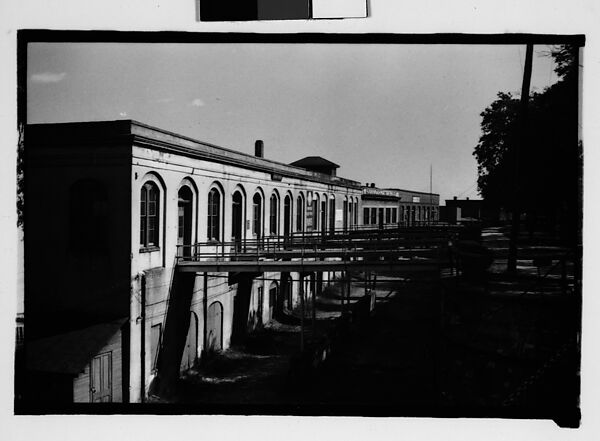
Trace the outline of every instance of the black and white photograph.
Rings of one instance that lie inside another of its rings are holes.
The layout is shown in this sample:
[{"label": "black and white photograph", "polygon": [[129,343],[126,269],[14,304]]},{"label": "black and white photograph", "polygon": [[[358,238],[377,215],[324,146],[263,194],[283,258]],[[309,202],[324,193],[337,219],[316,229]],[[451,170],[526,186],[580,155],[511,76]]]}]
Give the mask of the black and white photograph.
[{"label": "black and white photograph", "polygon": [[561,6],[489,8],[459,0],[456,12],[424,14],[426,6],[388,8],[386,1],[315,1],[247,2],[248,11],[233,8],[235,2],[192,1],[170,6],[160,0],[131,21],[141,2],[135,0],[113,15],[58,8],[56,25],[45,7],[18,7],[8,15],[6,40],[12,66],[5,69],[10,112],[0,112],[6,136],[2,228],[10,232],[2,254],[9,259],[1,285],[7,345],[2,363],[9,439],[32,439],[215,437],[252,439],[268,437],[365,439],[592,439],[597,368],[594,282],[594,192],[597,125],[590,116],[595,110],[596,38],[589,25],[594,9],[558,26]]},{"label": "black and white photograph", "polygon": [[26,43],[24,68],[26,119],[22,132],[21,221],[24,234],[24,291],[18,331],[15,409],[24,412],[112,412],[137,412],[223,414],[512,417],[545,418],[570,427],[578,426],[581,300],[581,193],[582,143],[578,129],[578,99],[583,37],[537,37],[538,43],[506,39],[504,44],[403,43],[391,37],[284,41],[273,36],[226,38],[216,34],[202,42],[46,42],[51,33]]}]

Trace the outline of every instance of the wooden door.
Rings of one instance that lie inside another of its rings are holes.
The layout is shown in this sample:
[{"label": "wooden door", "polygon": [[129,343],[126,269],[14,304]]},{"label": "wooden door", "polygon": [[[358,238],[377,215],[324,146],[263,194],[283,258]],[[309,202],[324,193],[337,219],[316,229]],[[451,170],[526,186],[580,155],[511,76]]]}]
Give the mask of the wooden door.
[{"label": "wooden door", "polygon": [[106,352],[108,353],[101,354],[93,358],[90,367],[90,402],[112,402],[112,352]]}]

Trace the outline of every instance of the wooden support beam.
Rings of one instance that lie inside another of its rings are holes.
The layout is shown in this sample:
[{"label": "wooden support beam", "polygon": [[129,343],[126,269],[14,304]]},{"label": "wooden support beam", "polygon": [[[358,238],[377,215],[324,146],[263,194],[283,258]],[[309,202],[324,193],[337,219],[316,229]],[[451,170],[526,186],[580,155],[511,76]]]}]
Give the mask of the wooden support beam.
[{"label": "wooden support beam", "polygon": [[316,273],[313,273],[314,277],[313,279],[312,294],[312,326],[313,340],[314,340],[316,333],[316,299],[317,285],[319,281],[319,278],[318,278]]},{"label": "wooden support beam", "polygon": [[305,312],[304,291],[304,277],[300,275],[299,280],[299,289],[301,305],[301,318],[300,347],[301,353],[304,349],[304,316]]},{"label": "wooden support beam", "polygon": [[203,349],[202,353],[206,354],[207,349],[208,345],[207,325],[208,315],[208,273],[204,271],[203,278]]}]

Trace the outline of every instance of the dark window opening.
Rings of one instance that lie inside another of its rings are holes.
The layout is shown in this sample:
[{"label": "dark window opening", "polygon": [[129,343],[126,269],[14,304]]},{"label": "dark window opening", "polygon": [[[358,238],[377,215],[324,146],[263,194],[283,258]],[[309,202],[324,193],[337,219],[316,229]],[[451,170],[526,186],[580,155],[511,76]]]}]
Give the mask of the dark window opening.
[{"label": "dark window opening", "polygon": [[192,218],[193,196],[191,189],[187,186],[180,187],[178,194],[178,229],[177,244],[179,248],[179,255],[187,256],[191,256],[192,234]]},{"label": "dark window opening", "polygon": [[329,228],[330,232],[334,232],[335,228],[335,199],[330,199],[329,204]]},{"label": "dark window opening", "polygon": [[304,205],[302,196],[298,196],[297,201],[296,225],[296,230],[298,231],[302,231],[304,230],[303,225],[304,227]]},{"label": "dark window opening", "polygon": [[220,195],[219,191],[215,187],[209,192],[208,199],[207,229],[207,240],[220,241]]},{"label": "dark window opening", "polygon": [[269,221],[270,229],[270,235],[277,235],[278,233],[279,214],[279,210],[278,199],[276,194],[272,194],[270,200],[270,223]]},{"label": "dark window opening", "polygon": [[292,200],[290,196],[286,195],[284,202],[284,236],[287,237],[290,235],[292,226]]},{"label": "dark window opening", "polygon": [[262,199],[260,194],[256,193],[253,198],[253,218],[252,231],[258,240],[262,237]]}]

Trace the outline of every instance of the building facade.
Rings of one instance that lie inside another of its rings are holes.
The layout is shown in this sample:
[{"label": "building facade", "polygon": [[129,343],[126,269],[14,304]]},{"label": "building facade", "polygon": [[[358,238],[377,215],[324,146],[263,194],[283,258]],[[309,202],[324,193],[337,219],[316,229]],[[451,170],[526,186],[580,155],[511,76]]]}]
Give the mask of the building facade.
[{"label": "building facade", "polygon": [[[98,122],[32,125],[26,129],[25,288],[25,308],[28,324],[26,340],[72,335],[72,331],[127,318],[120,337],[119,357],[123,357],[122,390],[111,395],[132,402],[143,401],[156,374],[159,353],[165,342],[165,320],[173,287],[176,258],[196,252],[199,242],[203,250],[233,249],[249,239],[264,239],[308,232],[331,232],[337,229],[349,229],[362,224],[361,205],[362,188],[358,182],[265,159],[260,143],[254,156],[207,144],[133,121]],[[328,279],[331,274],[265,273],[244,281],[225,273],[211,273],[206,279],[199,274],[191,285],[188,332],[180,369],[189,368],[201,354],[228,348],[237,337],[269,321],[278,308],[294,309],[301,283],[307,293]],[[26,355],[32,366],[38,366],[34,359],[49,355],[40,352]],[[93,358],[102,354],[87,354]]]},{"label": "building facade", "polygon": [[382,227],[391,226],[427,225],[439,221],[439,195],[434,193],[428,193],[399,189],[388,188],[384,189],[377,188],[374,184],[366,185],[362,191],[362,196],[363,224],[369,226],[378,226]]}]

